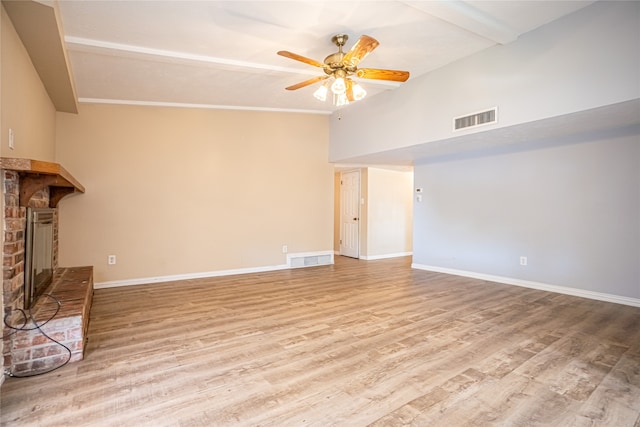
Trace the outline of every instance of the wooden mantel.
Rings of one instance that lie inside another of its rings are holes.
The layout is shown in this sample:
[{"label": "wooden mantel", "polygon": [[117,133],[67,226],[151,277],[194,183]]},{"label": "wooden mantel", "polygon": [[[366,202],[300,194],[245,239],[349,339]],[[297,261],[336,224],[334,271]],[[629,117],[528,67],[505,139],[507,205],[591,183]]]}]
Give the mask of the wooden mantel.
[{"label": "wooden mantel", "polygon": [[20,206],[24,207],[28,206],[30,198],[37,192],[48,186],[50,193],[50,207],[55,208],[60,200],[67,195],[76,192],[84,193],[85,189],[75,178],[58,163],[49,162],[27,159],[0,157],[0,169],[17,171],[20,175],[21,179],[20,186],[20,198],[19,202]]}]

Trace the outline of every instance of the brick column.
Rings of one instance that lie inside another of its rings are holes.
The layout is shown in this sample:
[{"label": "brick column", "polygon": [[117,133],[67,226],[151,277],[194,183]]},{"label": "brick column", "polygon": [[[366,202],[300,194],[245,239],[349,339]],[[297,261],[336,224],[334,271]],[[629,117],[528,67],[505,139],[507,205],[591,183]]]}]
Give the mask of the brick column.
[{"label": "brick column", "polygon": [[[2,231],[4,235],[3,256],[3,299],[4,313],[10,313],[7,318],[9,324],[18,326],[22,325],[23,317],[17,310],[24,307],[24,281],[25,257],[26,208],[19,206],[19,197],[20,179],[18,171],[2,170],[2,184],[4,203],[4,212],[2,212]],[[47,207],[49,203],[49,193],[48,188],[36,193],[29,202],[30,207]],[[14,334],[4,340],[3,350],[4,368],[13,366],[12,356],[13,340]],[[54,226],[54,270],[57,266],[57,211]],[[11,334],[11,330],[3,325],[3,336]]]}]

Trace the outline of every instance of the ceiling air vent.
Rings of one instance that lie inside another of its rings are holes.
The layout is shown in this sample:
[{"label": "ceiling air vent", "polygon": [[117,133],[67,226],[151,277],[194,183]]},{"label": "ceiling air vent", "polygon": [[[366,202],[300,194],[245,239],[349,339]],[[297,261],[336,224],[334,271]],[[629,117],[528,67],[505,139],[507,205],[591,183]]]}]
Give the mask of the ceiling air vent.
[{"label": "ceiling air vent", "polygon": [[460,117],[454,119],[454,130],[458,130],[487,124],[496,123],[497,121],[497,107],[492,108],[492,109]]}]

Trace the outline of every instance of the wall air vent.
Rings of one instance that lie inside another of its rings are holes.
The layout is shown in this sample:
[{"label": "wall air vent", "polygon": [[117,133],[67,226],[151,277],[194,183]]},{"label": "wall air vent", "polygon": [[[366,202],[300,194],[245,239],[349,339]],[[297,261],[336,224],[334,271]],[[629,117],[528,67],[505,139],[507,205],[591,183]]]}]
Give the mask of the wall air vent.
[{"label": "wall air vent", "polygon": [[492,109],[468,115],[460,117],[454,118],[454,130],[459,130],[493,123],[497,123],[497,107],[492,108]]},{"label": "wall air vent", "polygon": [[288,254],[287,257],[287,263],[290,268],[308,267],[312,266],[325,265],[329,265],[334,263],[333,254],[325,252],[318,252],[314,253]]}]

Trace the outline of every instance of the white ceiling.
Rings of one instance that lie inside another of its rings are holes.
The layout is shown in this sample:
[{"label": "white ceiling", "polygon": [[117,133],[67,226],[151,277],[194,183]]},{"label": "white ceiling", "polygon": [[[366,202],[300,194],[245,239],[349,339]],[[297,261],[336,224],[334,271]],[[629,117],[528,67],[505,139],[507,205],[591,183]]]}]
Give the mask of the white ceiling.
[{"label": "white ceiling", "polygon": [[[286,50],[320,61],[338,49],[329,41],[336,33],[347,33],[350,37],[345,49],[351,48],[359,36],[365,34],[376,38],[381,44],[362,62],[361,67],[408,70],[413,78],[494,45],[512,42],[520,35],[593,3],[589,1],[226,1],[78,1],[62,0],[59,5],[65,38],[79,101],[121,102],[166,105],[196,105],[208,108],[257,109],[330,113],[335,109],[329,101],[322,103],[311,96],[317,84],[291,92],[283,88],[323,73],[321,69],[279,56],[276,51]],[[364,80],[362,84],[371,96],[398,87],[399,83]]]}]

